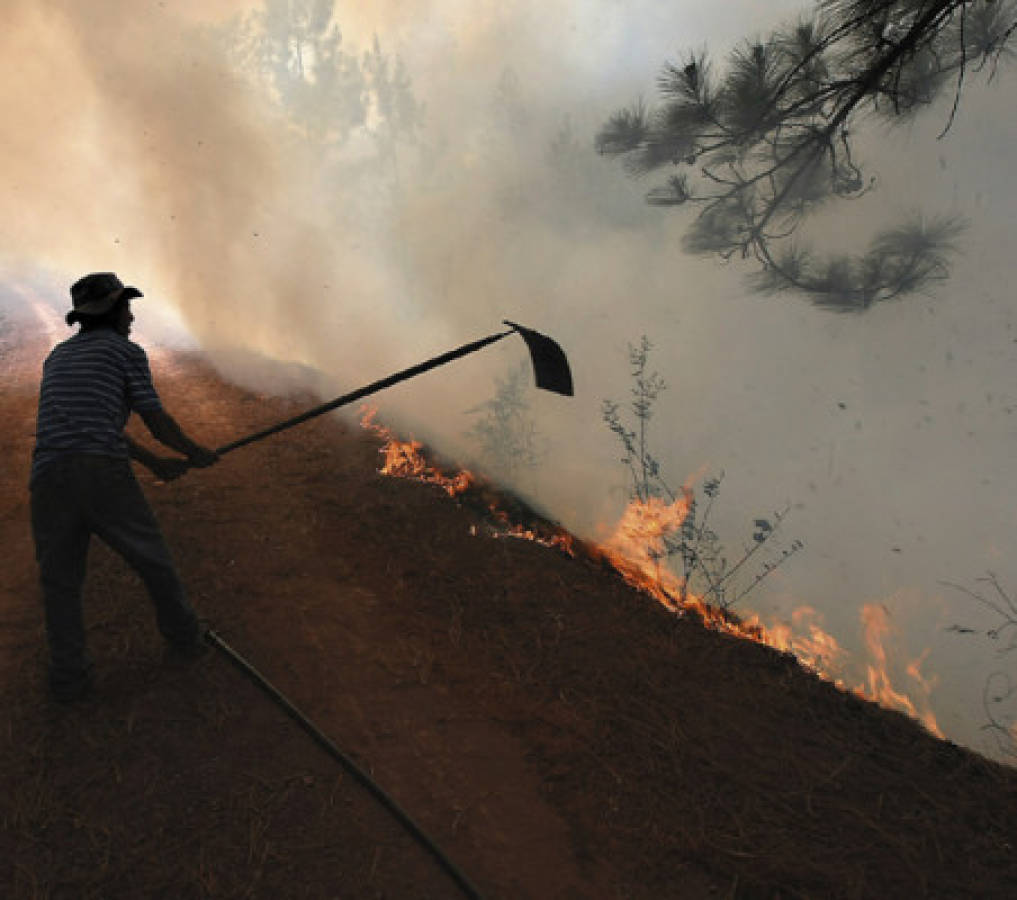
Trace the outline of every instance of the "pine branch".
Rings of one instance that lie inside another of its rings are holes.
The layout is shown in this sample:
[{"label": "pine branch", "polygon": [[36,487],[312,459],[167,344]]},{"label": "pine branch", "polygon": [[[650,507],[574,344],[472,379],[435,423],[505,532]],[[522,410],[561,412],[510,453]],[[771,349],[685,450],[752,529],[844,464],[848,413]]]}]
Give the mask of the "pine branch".
[{"label": "pine branch", "polygon": [[811,212],[827,199],[861,196],[873,188],[853,156],[850,122],[865,104],[901,119],[928,105],[956,72],[953,104],[942,134],[952,127],[973,60],[995,63],[1010,52],[1008,43],[1017,24],[1009,19],[1016,5],[1010,0],[934,0],[925,3],[896,0],[825,0],[817,16],[763,42],[740,46],[731,54],[726,75],[718,84],[712,79],[706,54],[688,57],[684,66],[666,65],[658,85],[667,103],[652,115],[643,108],[613,124],[627,136],[612,142],[610,126],[598,135],[598,150],[622,155],[629,170],[640,175],[667,166],[677,167],[677,175],[646,193],[647,202],[662,208],[694,202],[700,210],[683,243],[688,252],[757,258],[766,273],[755,284],[765,290],[795,289],[827,308],[850,312],[915,292],[950,274],[945,256],[931,245],[927,256],[862,257],[852,262],[830,259],[825,276],[801,266],[794,271],[779,262],[778,245],[792,239]]}]

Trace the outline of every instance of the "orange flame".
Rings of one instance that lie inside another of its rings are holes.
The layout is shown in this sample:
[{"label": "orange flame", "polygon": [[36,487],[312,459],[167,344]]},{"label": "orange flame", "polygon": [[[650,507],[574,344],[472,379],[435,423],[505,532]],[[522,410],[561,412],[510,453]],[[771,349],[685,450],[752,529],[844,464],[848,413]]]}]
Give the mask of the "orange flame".
[{"label": "orange flame", "polygon": [[[834,637],[821,627],[817,610],[803,605],[792,613],[791,622],[765,626],[756,615],[741,621],[687,591],[686,584],[666,567],[665,537],[681,528],[693,497],[687,484],[679,498],[670,504],[655,498],[646,501],[632,500],[611,537],[596,549],[627,581],[677,612],[695,611],[707,626],[754,641],[794,655],[800,663],[821,677],[845,689],[845,683],[838,673],[847,663],[847,654]],[[922,676],[921,669],[929,650],[908,664],[906,671],[917,684],[923,700],[921,709],[906,693],[895,689],[889,674],[885,640],[890,630],[885,608],[869,604],[861,610],[866,642],[871,661],[867,666],[867,684],[856,689],[857,693],[886,707],[903,711],[920,722],[934,735],[943,737],[927,701],[936,681]]]},{"label": "orange flame", "polygon": [[[694,500],[690,485],[685,484],[680,497],[671,502],[658,498],[630,501],[609,539],[598,545],[583,545],[591,557],[606,560],[626,581],[676,613],[695,612],[707,627],[760,643],[796,657],[802,665],[819,676],[845,690],[845,683],[837,674],[846,665],[847,653],[832,636],[820,626],[821,615],[811,606],[801,606],[792,613],[791,622],[764,626],[756,615],[743,620],[689,592],[686,583],[667,567],[666,538],[680,529]],[[907,665],[906,672],[917,684],[923,697],[922,710],[906,694],[894,688],[889,674],[886,640],[890,632],[889,615],[882,605],[866,604],[860,612],[871,662],[867,666],[867,684],[857,687],[854,692],[885,707],[902,711],[921,722],[934,736],[943,737],[927,701],[936,681],[922,676],[921,669],[929,650]],[[363,408],[361,424],[385,441],[378,452],[385,458],[380,473],[439,485],[453,498],[480,484],[474,475],[464,469],[449,476],[427,462],[420,441],[401,441],[388,429],[374,422],[376,409]],[[561,528],[544,534],[512,523],[507,513],[492,502],[489,513],[501,526],[490,533],[495,538],[512,537],[534,541],[575,557],[576,539]]]},{"label": "orange flame", "polygon": [[511,537],[531,541],[557,550],[570,556],[576,557],[576,541],[573,535],[559,528],[555,528],[548,533],[539,533],[535,530],[518,525],[511,522],[507,513],[497,508],[495,504],[491,503],[488,508],[492,518],[500,523],[500,529],[492,531],[492,537],[498,538]]},{"label": "orange flame", "polygon": [[599,546],[599,553],[631,584],[648,593],[669,608],[680,607],[685,599],[685,583],[671,572],[662,562],[667,556],[665,539],[680,528],[688,513],[692,498],[691,491],[684,487],[682,495],[671,503],[653,496],[644,502],[634,501],[628,505],[610,538]]},{"label": "orange flame", "polygon": [[[908,695],[894,689],[887,668],[886,642],[891,630],[888,610],[882,604],[865,604],[861,611],[861,620],[864,628],[866,645],[872,660],[867,667],[867,689],[859,688],[869,697],[884,706],[902,711],[922,722],[929,731],[939,737],[943,737],[933,713],[927,708],[920,711]],[[920,674],[920,667],[928,653],[927,649],[922,655],[907,666],[907,671],[918,683],[926,698],[933,685]]]},{"label": "orange flame", "polygon": [[681,528],[693,501],[693,494],[689,485],[682,485],[681,496],[670,502],[657,497],[630,501],[610,538],[589,550],[594,557],[605,559],[631,585],[653,597],[669,609],[677,613],[694,612],[711,628],[759,640],[761,629],[755,624],[738,623],[723,610],[709,604],[702,598],[689,592],[685,580],[676,576],[666,565],[666,538]]},{"label": "orange flame", "polygon": [[424,457],[422,443],[413,439],[406,441],[400,440],[387,428],[373,421],[378,409],[362,407],[361,426],[372,431],[385,441],[378,452],[386,458],[380,470],[380,474],[416,480],[441,486],[452,498],[464,492],[475,483],[475,477],[469,472],[463,469],[451,476],[442,473],[436,468],[428,464]]},{"label": "orange flame", "polygon": [[762,642],[783,652],[794,654],[806,668],[835,683],[842,684],[834,674],[841,669],[847,654],[834,637],[819,626],[820,614],[813,608],[806,605],[793,610],[790,623],[777,623],[763,630],[764,636]]},{"label": "orange flame", "polygon": [[[415,480],[440,486],[453,498],[480,484],[478,479],[466,469],[452,474],[444,473],[427,462],[422,443],[414,439],[401,440],[389,429],[373,421],[378,409],[364,406],[362,410],[361,426],[379,435],[383,442],[378,452],[385,458],[380,470],[381,474]],[[510,537],[528,540],[556,549],[571,556],[575,556],[575,538],[559,527],[543,534],[511,522],[507,514],[492,502],[488,507],[493,519],[502,526],[490,533],[497,538]]]}]

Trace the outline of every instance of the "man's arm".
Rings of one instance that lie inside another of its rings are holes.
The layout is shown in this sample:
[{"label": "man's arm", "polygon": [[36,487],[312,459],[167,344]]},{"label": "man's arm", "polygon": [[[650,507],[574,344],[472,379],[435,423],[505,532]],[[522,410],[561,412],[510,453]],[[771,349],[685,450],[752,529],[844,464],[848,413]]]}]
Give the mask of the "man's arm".
[{"label": "man's arm", "polygon": [[[195,467],[207,467],[216,462],[219,457],[214,451],[198,444],[185,434],[176,421],[164,409],[141,412],[140,414],[146,426],[154,438],[164,445],[181,453],[187,457],[189,465]],[[140,457],[134,457],[146,464]]]},{"label": "man's arm", "polygon": [[172,481],[186,473],[192,465],[186,460],[177,458],[161,457],[157,456],[125,435],[124,438],[126,442],[130,458],[136,460],[145,466],[162,481],[167,482]]}]

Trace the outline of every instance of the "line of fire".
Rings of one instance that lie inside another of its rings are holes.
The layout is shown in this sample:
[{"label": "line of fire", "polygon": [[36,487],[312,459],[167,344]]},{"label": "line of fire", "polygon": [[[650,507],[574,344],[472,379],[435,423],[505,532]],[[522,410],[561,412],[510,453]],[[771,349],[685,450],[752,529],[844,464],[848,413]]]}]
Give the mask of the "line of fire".
[{"label": "line of fire", "polygon": [[687,490],[672,503],[655,497],[631,500],[606,539],[598,542],[584,541],[526,509],[526,522],[517,522],[503,505],[504,495],[495,491],[479,476],[463,468],[452,471],[429,459],[423,443],[412,438],[403,439],[376,421],[378,407],[362,407],[361,425],[382,439],[380,473],[387,476],[410,479],[440,487],[449,497],[467,501],[479,496],[493,524],[489,535],[533,541],[568,555],[610,567],[631,585],[678,615],[693,615],[709,628],[759,643],[791,655],[820,677],[867,700],[904,713],[921,722],[936,737],[944,737],[928,701],[936,680],[922,676],[921,667],[929,650],[907,663],[906,671],[918,686],[914,697],[894,685],[890,672],[891,661],[887,648],[890,626],[886,608],[877,603],[863,604],[860,614],[868,657],[863,681],[848,682],[842,673],[848,666],[848,655],[835,638],[820,626],[816,609],[804,604],[793,610],[790,622],[765,625],[756,614],[743,618],[687,591],[680,578],[662,562],[663,537],[679,530],[688,512],[690,494]]}]

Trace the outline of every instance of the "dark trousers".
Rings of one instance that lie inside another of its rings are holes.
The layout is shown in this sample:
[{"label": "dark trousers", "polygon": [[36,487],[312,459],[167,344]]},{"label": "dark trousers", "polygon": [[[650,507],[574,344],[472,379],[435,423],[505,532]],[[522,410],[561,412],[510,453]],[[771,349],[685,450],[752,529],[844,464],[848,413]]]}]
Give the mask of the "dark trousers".
[{"label": "dark trousers", "polygon": [[198,620],[188,601],[156,519],[135,478],[127,460],[91,455],[72,455],[55,460],[37,474],[31,488],[32,527],[44,599],[47,635],[50,651],[50,684],[55,690],[74,685],[89,677],[91,663],[86,649],[81,597],[90,537],[94,533],[120,555],[139,573],[154,604],[159,630],[169,643],[184,646],[198,638]]}]

